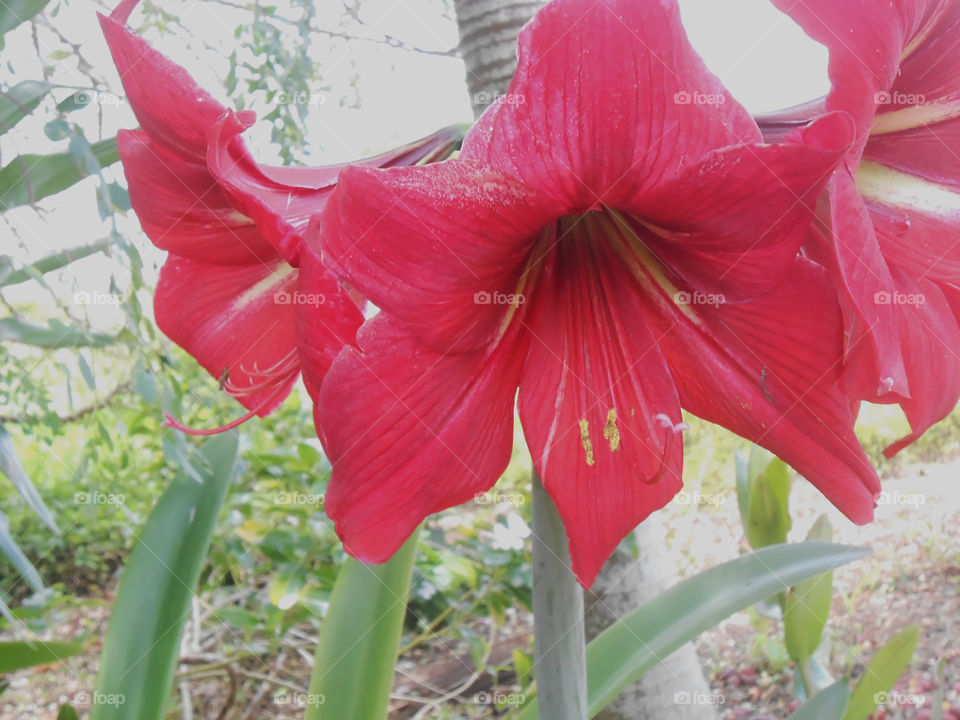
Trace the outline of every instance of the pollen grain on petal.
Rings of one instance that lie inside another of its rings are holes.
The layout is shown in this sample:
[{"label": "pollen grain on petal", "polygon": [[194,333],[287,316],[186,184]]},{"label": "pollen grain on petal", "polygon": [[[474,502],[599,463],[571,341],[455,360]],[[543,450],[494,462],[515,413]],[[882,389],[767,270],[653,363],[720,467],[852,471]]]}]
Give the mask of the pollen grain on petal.
[{"label": "pollen grain on petal", "polygon": [[608,441],[612,452],[618,451],[620,447],[621,434],[616,424],[617,420],[617,409],[611,408],[608,412],[605,426],[603,432],[604,438]]},{"label": "pollen grain on petal", "polygon": [[578,421],[580,432],[581,443],[585,453],[586,462],[588,466],[594,466],[595,462],[592,444],[589,435],[589,424],[587,418],[582,418]]}]

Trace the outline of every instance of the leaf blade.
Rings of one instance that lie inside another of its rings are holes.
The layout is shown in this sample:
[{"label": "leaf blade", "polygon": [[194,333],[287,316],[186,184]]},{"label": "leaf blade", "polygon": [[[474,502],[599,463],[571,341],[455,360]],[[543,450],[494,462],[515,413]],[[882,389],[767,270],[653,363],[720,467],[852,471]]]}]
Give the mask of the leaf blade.
[{"label": "leaf blade", "polygon": [[0,675],[39,665],[49,664],[81,653],[86,648],[86,643],[81,641],[55,641],[45,642],[35,641],[31,642],[23,641],[2,641],[0,645]]},{"label": "leaf blade", "polygon": [[[0,211],[6,211],[16,207],[32,204],[44,198],[67,189],[92,174],[81,157],[71,152],[44,155],[29,154],[16,157],[0,170]],[[92,155],[102,168],[119,161],[116,138],[110,138],[89,146]]]},{"label": "leaf blade", "polygon": [[[589,713],[593,717],[662,658],[726,617],[805,579],[868,555],[867,549],[820,542],[804,542],[770,546],[707,570],[676,585],[620,620],[595,638],[587,647]],[[517,720],[537,720],[537,704],[535,700],[523,708]]]},{"label": "leaf blade", "polygon": [[419,531],[415,532],[390,560],[381,565],[367,565],[348,557],[337,578],[322,629],[306,704],[305,720],[323,720],[345,718],[353,720],[386,720],[392,683]]},{"label": "leaf blade", "polygon": [[178,657],[182,631],[220,507],[225,496],[237,455],[237,437],[227,432],[210,440],[199,450],[207,464],[201,471],[204,483],[197,483],[181,471],[160,498],[137,539],[121,579],[107,631],[97,684],[98,694],[124,699],[117,704],[93,704],[90,720],[163,720]]},{"label": "leaf blade", "polygon": [[849,683],[845,680],[841,680],[826,688],[820,692],[789,716],[788,720],[822,720],[826,718],[842,718],[849,702],[850,696],[850,690]]},{"label": "leaf blade", "polygon": [[877,652],[868,664],[863,675],[851,695],[850,702],[843,720],[863,720],[873,713],[880,702],[880,696],[889,692],[903,673],[912,658],[920,633],[920,626],[912,625],[899,633]]}]

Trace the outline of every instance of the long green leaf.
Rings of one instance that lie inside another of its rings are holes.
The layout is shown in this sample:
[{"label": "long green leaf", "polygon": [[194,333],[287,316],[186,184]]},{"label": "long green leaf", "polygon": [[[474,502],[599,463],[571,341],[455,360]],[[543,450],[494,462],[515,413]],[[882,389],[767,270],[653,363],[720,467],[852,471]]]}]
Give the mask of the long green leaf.
[{"label": "long green leaf", "polygon": [[843,720],[863,720],[872,714],[887,693],[891,690],[909,664],[914,652],[920,633],[920,626],[912,625],[899,633],[877,652],[866,667],[863,675],[851,695],[850,702]]},{"label": "long green leaf", "polygon": [[89,331],[79,326],[67,326],[51,320],[47,326],[31,324],[14,318],[2,318],[0,322],[0,342],[11,341],[48,349],[82,347],[103,347],[115,343],[117,338],[107,334]]},{"label": "long green leaf", "polygon": [[[3,0],[0,4],[0,36],[29,20],[41,11],[51,0]],[[4,47],[0,38],[0,48]]]},{"label": "long green leaf", "polygon": [[0,286],[6,286],[28,281],[42,275],[62,268],[77,260],[81,259],[105,250],[113,245],[113,240],[109,238],[104,238],[89,244],[67,249],[44,257],[27,266],[14,271],[7,258],[0,258]]},{"label": "long green leaf", "polygon": [[790,481],[788,468],[784,462],[772,454],[758,446],[753,446],[748,466],[749,484],[747,507],[747,514],[744,520],[748,540],[752,548],[757,549],[770,545],[784,543],[791,525],[789,510]]},{"label": "long green leaf", "polygon": [[850,690],[849,683],[845,680],[841,680],[823,690],[789,716],[788,720],[837,720],[843,717],[850,698]]},{"label": "long green leaf", "polygon": [[[11,437],[4,427],[0,424],[0,472],[7,477],[30,508],[53,532],[59,534],[59,529],[52,515],[27,475],[19,460]],[[2,340],[2,330],[0,330],[0,340]]]},{"label": "long green leaf", "polygon": [[28,80],[19,83],[7,90],[0,93],[0,134],[4,134],[32,112],[49,92],[52,86],[48,83],[40,81]]},{"label": "long green leaf", "polygon": [[[786,593],[783,615],[785,643],[789,656],[801,666],[809,660],[820,644],[830,611],[832,595],[832,573],[828,572],[797,584]],[[807,540],[832,540],[832,529],[826,516],[822,514],[808,533]],[[813,689],[808,688],[812,695]]]},{"label": "long green leaf", "polygon": [[7,673],[39,665],[49,664],[65,658],[79,654],[85,649],[85,643],[81,641],[68,642],[14,641],[0,642],[0,674]]},{"label": "long green leaf", "polygon": [[[6,515],[0,511],[0,553],[5,555],[34,591],[38,592],[43,589],[43,583],[39,573],[23,552],[9,530],[9,521]],[[11,588],[7,587],[7,592]]]},{"label": "long green leaf", "polygon": [[97,684],[98,696],[111,697],[120,701],[93,705],[89,720],[160,720],[164,717],[179,653],[181,635],[218,513],[225,495],[237,453],[237,440],[234,434],[226,433],[210,440],[200,449],[206,466],[200,468],[203,482],[198,483],[181,471],[160,498],[137,539],[121,579],[107,631]]},{"label": "long green leaf", "polygon": [[57,720],[79,720],[79,717],[75,709],[69,705],[62,705],[57,716]]},{"label": "long green leaf", "polygon": [[[587,648],[589,714],[593,717],[648,670],[684,644],[730,615],[805,579],[868,555],[868,549],[820,542],[804,542],[770,546],[705,571],[676,585],[615,623],[594,639]],[[534,720],[539,716],[535,700],[523,708],[518,718],[522,720]]]},{"label": "long green leaf", "polygon": [[[34,203],[50,195],[63,191],[91,174],[82,156],[69,152],[46,155],[29,154],[16,157],[0,171],[0,211]],[[91,153],[102,168],[119,161],[116,138],[110,138],[89,146]]]},{"label": "long green leaf", "polygon": [[416,547],[417,531],[388,562],[381,565],[367,565],[349,557],[338,575],[321,631],[308,696],[300,700],[306,707],[305,720],[386,720],[387,713]]}]

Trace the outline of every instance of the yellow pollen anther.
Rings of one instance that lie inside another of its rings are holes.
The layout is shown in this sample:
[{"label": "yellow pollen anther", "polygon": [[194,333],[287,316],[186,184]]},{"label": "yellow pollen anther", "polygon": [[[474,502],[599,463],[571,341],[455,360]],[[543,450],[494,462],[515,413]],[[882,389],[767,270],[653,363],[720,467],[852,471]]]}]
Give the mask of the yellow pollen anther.
[{"label": "yellow pollen anther", "polygon": [[608,412],[605,426],[603,432],[603,436],[609,442],[611,451],[615,452],[620,448],[621,433],[616,425],[617,417],[617,413],[615,409],[610,409]]},{"label": "yellow pollen anther", "polygon": [[595,464],[592,443],[589,437],[589,430],[587,418],[583,418],[579,420],[580,435],[581,437],[581,443],[585,452],[586,462],[588,466],[592,466]]}]

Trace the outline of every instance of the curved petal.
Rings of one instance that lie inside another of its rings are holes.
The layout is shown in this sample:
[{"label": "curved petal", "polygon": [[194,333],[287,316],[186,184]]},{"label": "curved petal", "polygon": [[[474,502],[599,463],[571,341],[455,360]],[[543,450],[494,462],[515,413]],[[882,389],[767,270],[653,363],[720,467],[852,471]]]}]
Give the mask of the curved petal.
[{"label": "curved petal", "polygon": [[[311,216],[322,212],[345,164],[320,167],[280,167],[260,165],[253,159],[240,134],[254,122],[252,114],[230,112],[219,120],[210,130],[207,160],[211,173],[239,210],[254,220],[263,235],[289,263],[297,267],[303,235]],[[371,167],[388,167],[412,165],[445,158],[458,145],[461,135],[459,127],[449,127],[415,142],[380,155],[350,163]]]},{"label": "curved petal", "polygon": [[749,114],[732,98],[691,47],[683,29],[676,1],[640,2],[633,0],[569,0],[547,4],[521,32],[518,51],[519,65],[507,94],[486,111],[465,139],[462,156],[498,167],[532,186],[551,193],[562,212],[622,204],[623,199],[655,186],[717,147],[761,140],[759,131]]},{"label": "curved petal", "polygon": [[877,400],[909,397],[910,389],[904,364],[897,319],[892,307],[877,302],[877,298],[894,287],[889,267],[882,253],[872,220],[847,169],[842,167],[834,176],[829,187],[829,215],[832,229],[818,228],[810,234],[807,249],[813,258],[826,268],[838,290],[844,315],[846,344],[842,387],[852,396],[860,399]]},{"label": "curved petal", "polygon": [[540,231],[554,215],[537,194],[499,171],[456,160],[419,167],[382,170],[354,167],[346,168],[322,218],[323,262],[369,300],[409,326],[421,341],[438,350],[476,348],[491,341],[500,331],[505,318],[523,293],[524,263]]},{"label": "curved petal", "polygon": [[128,1],[120,5],[111,17],[99,16],[100,24],[116,65],[129,102],[142,128],[152,139],[173,151],[200,162],[206,158],[207,131],[227,109],[198,85],[185,69],[170,60],[125,26],[126,19],[137,3]]},{"label": "curved petal", "polygon": [[[872,138],[864,154],[872,154],[872,147],[891,158],[910,163],[922,176],[946,162],[956,167],[956,158],[944,158],[944,146],[956,151],[957,126],[960,115],[960,80],[956,72],[960,57],[960,49],[956,41],[960,25],[960,5],[953,0],[928,0],[925,4],[927,12],[919,30],[902,50],[897,74],[890,86],[880,93],[880,102],[871,132]],[[950,136],[950,141],[941,140],[941,152],[918,155],[913,142],[930,135],[930,129],[936,136]],[[956,170],[950,174],[956,180]]]},{"label": "curved petal", "polygon": [[300,246],[305,228],[312,214],[321,212],[336,182],[340,167],[308,168],[289,168],[273,176],[282,175],[287,182],[280,182],[267,174],[253,159],[240,134],[253,123],[253,119],[231,112],[220,119],[210,130],[207,163],[211,173],[238,209],[253,220],[265,238],[287,262],[294,266],[299,265]]},{"label": "curved petal", "polygon": [[367,563],[386,561],[427,515],[464,502],[492,487],[510,460],[513,442],[513,408],[523,351],[509,335],[494,349],[458,354],[441,354],[425,348],[399,322],[382,313],[364,325],[358,336],[359,350],[348,346],[337,358],[321,388],[319,430],[332,465],[332,474],[324,504],[348,553]]},{"label": "curved petal", "polygon": [[[211,172],[239,210],[253,219],[264,236],[292,266],[300,265],[300,245],[310,217],[322,212],[345,164],[322,167],[279,167],[257,164],[244,142],[241,133],[253,124],[254,119],[249,113],[231,113],[223,117],[211,128],[207,160]],[[417,141],[383,154],[349,163],[369,167],[398,167],[441,160],[449,155],[459,143],[461,135],[459,127],[449,127]]]},{"label": "curved petal", "polygon": [[777,454],[822,491],[847,516],[860,524],[872,519],[875,495],[879,492],[879,480],[854,435],[851,401],[838,387],[842,361],[842,325],[835,292],[821,267],[798,257],[792,270],[772,292],[749,301],[734,303],[701,303],[677,302],[676,297],[690,291],[668,275],[637,239],[626,233],[611,238],[651,299],[660,346],[677,386],[682,407],[703,418],[721,425]]},{"label": "curved petal", "polygon": [[883,254],[889,264],[903,269],[912,277],[951,281],[960,276],[960,158],[954,157],[956,179],[950,184],[935,183],[872,161],[863,161],[857,173],[857,187],[866,202]]},{"label": "curved petal", "polygon": [[781,145],[742,145],[715,150],[675,179],[643,195],[634,211],[653,227],[646,240],[656,255],[693,287],[703,292],[721,294],[729,301],[757,295],[775,286],[784,272],[790,268],[813,219],[818,196],[853,139],[852,120],[844,113],[831,113],[801,130]]},{"label": "curved petal", "polygon": [[650,513],[664,506],[682,487],[682,437],[674,429],[682,420],[675,386],[646,319],[645,301],[639,287],[603,238],[603,224],[612,220],[592,213],[571,230],[551,254],[536,287],[526,325],[531,338],[522,376],[519,399],[520,415],[535,467],[563,519],[569,540],[573,573],[588,588],[616,545]]},{"label": "curved petal", "polygon": [[960,329],[955,315],[942,289],[935,283],[928,280],[913,281],[903,272],[895,271],[894,277],[898,290],[883,298],[895,308],[899,316],[907,369],[914,390],[913,397],[900,403],[911,426],[911,434],[893,444],[884,451],[889,458],[918,439],[924,432],[951,412],[960,398]]},{"label": "curved petal", "polygon": [[312,399],[317,402],[322,381],[344,345],[355,345],[357,332],[364,320],[363,314],[349,293],[323,265],[320,259],[319,218],[314,216],[306,233],[306,239],[302,246],[298,282],[298,294],[295,299],[297,341],[304,383]]},{"label": "curved petal", "polygon": [[855,151],[858,156],[869,136],[877,109],[896,78],[902,56],[911,43],[950,0],[892,0],[880,3],[869,0],[773,0],[774,5],[794,19],[810,37],[826,46],[830,52],[829,69],[832,88],[827,100],[828,110],[845,110],[853,116],[857,125],[859,140]]},{"label": "curved petal", "polygon": [[955,40],[960,21],[960,4],[952,0],[895,0],[885,3],[853,0],[837,3],[826,0],[774,0],[776,5],[796,19],[812,37],[829,47],[832,88],[826,107],[852,112],[858,125],[859,141],[849,159],[852,168],[864,157],[856,172],[856,188],[846,172],[838,172],[830,193],[833,238],[819,237],[810,250],[830,271],[840,288],[847,323],[848,349],[843,388],[858,398],[912,405],[911,396],[923,392],[923,378],[908,368],[917,362],[909,337],[915,330],[904,325],[901,311],[875,300],[896,293],[899,286],[890,273],[901,267],[916,278],[952,279],[960,267],[960,251],[954,245],[960,218],[960,141],[960,87],[955,72],[960,53]]},{"label": "curved petal", "polygon": [[154,299],[156,323],[164,333],[192,356],[214,377],[219,379],[224,390],[249,410],[264,417],[285,399],[297,378],[299,368],[294,329],[294,309],[289,298],[296,289],[297,272],[278,257],[273,263],[228,266],[212,265],[172,255],[162,267]]},{"label": "curved petal", "polygon": [[129,189],[131,203],[145,233],[158,248],[201,262],[226,265],[245,264],[259,264],[278,258],[275,249],[264,240],[250,218],[237,211],[202,163],[191,161],[155,142],[143,131],[121,131],[118,136],[118,147]]}]

